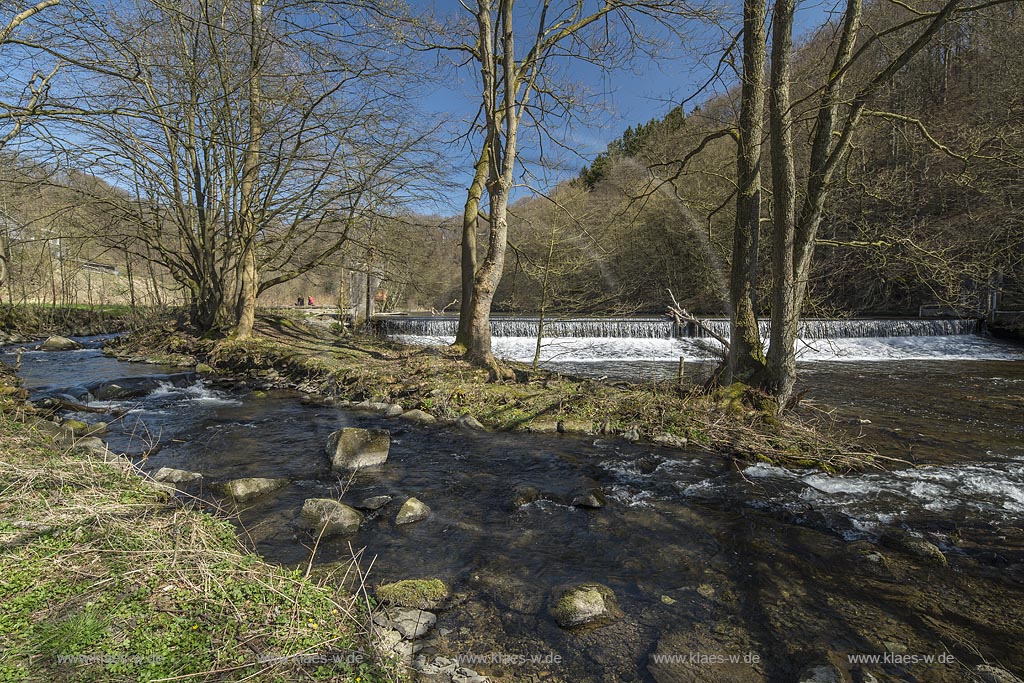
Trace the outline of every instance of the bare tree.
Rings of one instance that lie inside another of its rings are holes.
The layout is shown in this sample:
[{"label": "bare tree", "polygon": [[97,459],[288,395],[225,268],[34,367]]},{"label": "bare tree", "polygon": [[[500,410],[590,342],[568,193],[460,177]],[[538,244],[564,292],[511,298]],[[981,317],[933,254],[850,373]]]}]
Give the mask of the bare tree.
[{"label": "bare tree", "polygon": [[79,150],[79,161],[118,186],[137,188],[137,196],[114,202],[97,197],[140,228],[129,235],[111,235],[111,240],[130,241],[137,256],[154,255],[189,294],[191,322],[202,331],[222,327],[241,338],[250,335],[259,294],[330,262],[343,249],[355,226],[379,213],[385,205],[402,203],[429,171],[430,157],[422,148],[429,131],[413,122],[398,54],[374,46],[374,17],[360,17],[356,4],[254,0],[192,0],[179,7],[141,0],[112,9],[106,21],[96,23],[80,59],[94,98],[112,110],[109,116],[74,119],[91,144]]},{"label": "bare tree", "polygon": [[[476,365],[489,368],[493,378],[506,377],[509,373],[496,362],[491,351],[490,309],[503,272],[508,234],[508,204],[514,188],[517,159],[524,123],[543,127],[545,121],[573,111],[576,106],[571,96],[560,97],[552,78],[557,62],[567,59],[584,59],[606,67],[640,45],[639,20],[667,24],[694,13],[680,2],[622,2],[574,0],[565,2],[546,2],[528,12],[514,12],[515,0],[478,0],[472,5],[462,5],[472,16],[472,31],[462,25],[463,44],[444,43],[441,47],[463,54],[479,69],[481,150],[467,197],[464,218],[463,304],[458,341],[465,346],[465,358]],[[473,273],[472,293],[468,292],[468,278],[477,250],[472,249],[478,212],[472,209],[482,201],[482,188],[487,190],[488,247]]]},{"label": "bare tree", "polygon": [[[806,302],[814,254],[828,199],[852,146],[856,129],[871,112],[869,105],[879,92],[956,17],[978,10],[961,0],[945,0],[929,11],[904,6],[905,15],[863,36],[862,31],[863,0],[846,0],[843,17],[836,30],[829,68],[801,101],[795,104],[791,94],[794,84],[792,31],[795,3],[790,0],[776,0],[774,5],[771,74],[769,89],[772,186],[772,301],[769,349],[764,367],[741,379],[757,385],[777,397],[781,409],[792,396],[796,378],[796,341],[801,312]],[[747,260],[733,260],[733,308],[743,307],[742,290],[752,290],[756,271]],[[744,36],[745,76],[763,63],[763,36]],[[799,119],[812,119],[807,167],[801,170],[794,134]],[[760,140],[760,119],[741,120],[740,139]],[[740,100],[743,108],[757,108],[758,91],[744,89]],[[742,324],[733,328],[733,345],[748,329]],[[891,54],[872,50],[883,42]],[[737,243],[742,242],[741,223],[737,219]],[[797,108],[805,102],[814,102],[806,112]]]},{"label": "bare tree", "polygon": [[[47,97],[50,83],[61,67],[58,62],[52,69],[46,72],[33,71],[25,88],[27,98],[11,102],[0,101],[0,125],[7,129],[0,128],[0,150],[15,138],[32,118],[37,116]],[[8,52],[5,48],[12,39],[16,30],[37,14],[58,4],[61,0],[42,0],[37,3],[28,5],[18,11],[18,4],[14,5],[15,14],[8,19],[0,18],[0,55],[7,56]],[[0,286],[4,285],[9,276],[10,266],[10,241],[6,220],[4,226],[0,227]]]}]

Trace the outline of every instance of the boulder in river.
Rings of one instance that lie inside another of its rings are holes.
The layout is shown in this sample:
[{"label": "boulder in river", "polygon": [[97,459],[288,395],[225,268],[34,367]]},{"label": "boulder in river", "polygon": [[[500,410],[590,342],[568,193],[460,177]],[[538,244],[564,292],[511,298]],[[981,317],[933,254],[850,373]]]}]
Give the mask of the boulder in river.
[{"label": "boulder in river", "polygon": [[305,500],[300,516],[304,526],[325,537],[337,535],[349,535],[357,531],[363,518],[362,514],[347,505],[334,500],[321,498],[314,498]]},{"label": "boulder in river", "polygon": [[541,498],[541,494],[539,490],[532,486],[524,485],[520,485],[515,488],[513,502],[514,508],[520,508],[536,501]]},{"label": "boulder in river", "polygon": [[622,615],[617,605],[614,594],[609,587],[596,583],[585,583],[557,589],[552,596],[549,613],[560,626],[567,629],[584,626],[603,625],[615,620]]},{"label": "boulder in river", "polygon": [[430,508],[417,498],[411,497],[403,504],[396,517],[395,524],[405,524],[417,522],[426,519],[431,513]]},{"label": "boulder in river", "polygon": [[155,481],[175,484],[184,483],[190,483],[200,480],[204,477],[201,473],[166,467],[162,467],[155,472],[152,477]]},{"label": "boulder in river", "polygon": [[67,351],[81,349],[81,344],[69,338],[55,335],[48,338],[38,346],[39,350],[44,351]]},{"label": "boulder in river", "polygon": [[378,429],[344,428],[330,435],[326,451],[332,462],[332,468],[336,470],[356,469],[380,465],[386,462],[389,453],[390,443],[390,433],[386,430]]},{"label": "boulder in river", "polygon": [[154,473],[153,478],[157,481],[162,481],[168,483],[187,483],[201,480],[204,476],[198,472],[190,472],[187,470],[177,470],[172,467],[162,467]]},{"label": "boulder in river", "polygon": [[381,602],[392,606],[428,610],[435,610],[440,608],[450,595],[450,590],[444,582],[436,579],[409,579],[380,585],[376,591],[376,596]]},{"label": "boulder in river", "polygon": [[267,478],[252,477],[232,480],[221,483],[218,487],[223,493],[238,502],[246,502],[265,494],[284,487],[289,483],[289,479],[279,478]]},{"label": "boulder in river", "polygon": [[607,503],[607,499],[600,489],[595,489],[587,493],[574,497],[572,504],[573,506],[594,509],[599,509],[604,507]]}]

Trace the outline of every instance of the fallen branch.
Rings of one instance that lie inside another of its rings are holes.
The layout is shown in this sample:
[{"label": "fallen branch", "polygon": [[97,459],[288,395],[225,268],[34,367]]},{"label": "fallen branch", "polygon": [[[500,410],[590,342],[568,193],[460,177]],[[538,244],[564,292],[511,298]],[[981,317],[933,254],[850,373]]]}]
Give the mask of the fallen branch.
[{"label": "fallen branch", "polygon": [[672,301],[669,311],[675,320],[677,325],[684,321],[691,323],[695,325],[705,332],[706,335],[715,339],[719,342],[728,350],[730,345],[728,340],[711,329],[702,321],[691,314],[679,304],[671,290],[669,288],[667,291]]}]

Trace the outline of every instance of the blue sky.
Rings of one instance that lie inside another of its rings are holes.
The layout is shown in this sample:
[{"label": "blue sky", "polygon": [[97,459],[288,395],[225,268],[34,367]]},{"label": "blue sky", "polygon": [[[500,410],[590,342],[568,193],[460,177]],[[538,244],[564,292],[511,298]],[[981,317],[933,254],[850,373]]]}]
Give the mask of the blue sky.
[{"label": "blue sky", "polygon": [[[551,184],[574,174],[627,128],[662,116],[685,100],[687,110],[732,85],[734,77],[732,73],[723,74],[723,79],[707,91],[699,91],[712,74],[718,58],[700,59],[695,53],[706,52],[711,45],[720,45],[720,36],[707,32],[694,34],[692,51],[678,51],[660,61],[646,60],[636,63],[630,71],[614,70],[610,72],[579,62],[565,64],[565,77],[586,87],[598,109],[584,124],[558,128],[558,135],[572,151],[554,150],[549,144],[545,149],[545,157],[556,157],[568,170],[542,172],[538,164],[531,168],[539,185]],[[452,119],[455,131],[465,132],[465,126],[457,124],[474,116],[478,101],[475,66],[467,66],[453,73],[445,71],[438,83],[432,83],[423,104],[430,115]],[[797,36],[812,31],[826,21],[835,7],[833,0],[808,0],[798,5],[795,30]],[[450,160],[456,168],[454,180],[458,188],[469,183],[472,160],[464,143],[452,149]],[[413,3],[423,12],[438,16],[457,11],[468,16],[455,0],[420,0]],[[457,211],[464,198],[458,189],[443,192],[445,198],[438,209],[446,213]],[[528,133],[521,142],[525,157],[538,158],[539,152],[535,137]],[[732,0],[727,21],[738,22],[741,6]],[[528,0],[522,0],[516,5],[528,12],[535,4]]]}]

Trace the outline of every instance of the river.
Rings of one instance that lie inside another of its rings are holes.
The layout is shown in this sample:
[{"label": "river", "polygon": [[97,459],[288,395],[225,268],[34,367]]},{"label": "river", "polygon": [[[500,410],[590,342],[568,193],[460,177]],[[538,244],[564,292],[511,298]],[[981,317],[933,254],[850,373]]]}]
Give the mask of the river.
[{"label": "river", "polygon": [[[972,335],[877,339],[838,343],[847,349],[859,349],[844,356],[808,357],[800,364],[808,401],[835,407],[837,419],[883,453],[916,465],[838,477],[755,464],[738,465],[696,450],[679,452],[592,436],[491,434],[420,425],[340,409],[293,391],[262,390],[202,379],[169,367],[119,363],[103,355],[96,339],[74,352],[25,352],[21,374],[34,395],[63,394],[92,405],[127,411],[106,437],[113,450],[130,453],[146,471],[166,466],[203,472],[207,483],[242,476],[289,477],[291,485],[238,508],[201,489],[194,492],[209,505],[232,515],[256,549],[269,560],[290,565],[309,562],[311,539],[295,525],[304,498],[340,495],[344,501],[389,494],[396,500],[378,513],[369,514],[358,534],[320,544],[314,562],[321,567],[350,558],[351,549],[362,550],[361,565],[371,570],[371,584],[400,578],[440,577],[457,593],[426,650],[477,660],[473,667],[501,681],[795,681],[807,666],[838,660],[863,681],[964,681],[969,668],[987,662],[1024,674],[1024,363],[1019,349]],[[564,369],[615,378],[670,377],[677,366],[678,346],[664,353],[624,357],[621,342],[561,340],[561,358],[547,358]],[[610,625],[585,632],[564,631],[546,613],[551,591],[562,585],[598,581],[612,588],[624,615]],[[388,428],[392,434],[391,457],[381,469],[360,472],[351,482],[332,474],[324,450],[328,435],[343,426]],[[95,401],[86,385],[124,378],[150,378],[139,397],[114,402]],[[394,526],[397,505],[411,494],[427,503],[434,513],[426,521],[409,526]],[[610,504],[599,511],[574,507],[571,499],[599,486]],[[929,542],[944,553],[948,567],[920,551],[915,539]],[[619,355],[600,357],[591,350],[619,343]],[[526,486],[541,495],[527,504],[517,499]],[[850,663],[852,657],[890,657],[871,664]],[[678,343],[680,340],[628,340],[625,344]]]}]

